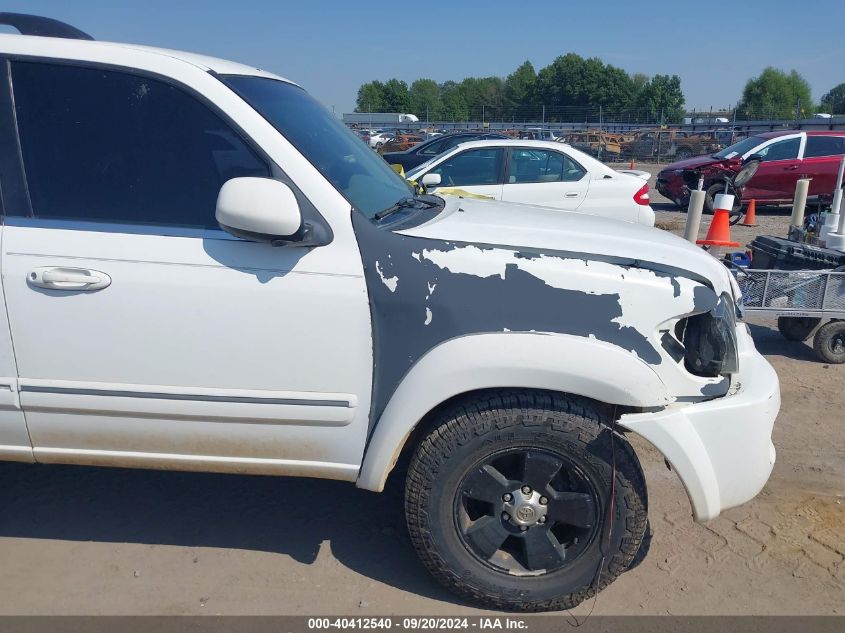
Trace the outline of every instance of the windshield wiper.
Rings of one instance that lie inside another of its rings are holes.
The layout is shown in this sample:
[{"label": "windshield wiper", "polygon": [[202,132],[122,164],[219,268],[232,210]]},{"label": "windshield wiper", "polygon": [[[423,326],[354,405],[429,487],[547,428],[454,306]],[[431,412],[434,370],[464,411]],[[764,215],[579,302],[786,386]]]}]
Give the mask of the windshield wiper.
[{"label": "windshield wiper", "polygon": [[387,208],[375,214],[374,218],[377,220],[381,220],[403,209],[427,207],[436,206],[435,202],[421,198],[411,197],[407,197],[399,200],[394,204]]}]

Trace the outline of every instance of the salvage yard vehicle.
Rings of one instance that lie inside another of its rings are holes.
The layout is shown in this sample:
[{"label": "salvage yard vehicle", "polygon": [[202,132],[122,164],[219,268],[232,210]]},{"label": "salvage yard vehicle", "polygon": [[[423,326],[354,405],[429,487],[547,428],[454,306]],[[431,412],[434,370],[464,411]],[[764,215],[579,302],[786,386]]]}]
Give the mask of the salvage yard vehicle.
[{"label": "salvage yard vehicle", "polygon": [[389,152],[382,154],[383,158],[391,165],[402,165],[405,172],[439,154],[450,149],[463,142],[484,139],[503,139],[508,137],[501,134],[481,132],[454,132],[437,136],[403,151]]},{"label": "salvage yard vehicle", "polygon": [[407,172],[407,178],[421,183],[436,193],[436,186],[459,188],[469,193],[504,201],[538,205],[604,216],[619,220],[653,226],[656,217],[649,203],[649,186],[641,177],[616,171],[591,157],[560,142],[504,139],[475,141],[463,143]]},{"label": "salvage yard vehicle", "polygon": [[376,149],[380,149],[387,143],[393,139],[394,135],[392,132],[381,131],[374,134],[369,137],[369,144],[372,148]]},{"label": "salvage yard vehicle", "polygon": [[656,160],[668,158],[675,158],[682,160],[701,154],[714,152],[723,149],[719,139],[713,132],[697,131],[688,131],[673,129],[648,129],[635,132],[632,139],[621,144],[622,153],[625,157],[648,160]]},{"label": "salvage yard vehicle", "polygon": [[405,133],[397,133],[388,141],[380,147],[383,153],[404,151],[410,149],[424,141],[423,136],[419,134]]},{"label": "salvage yard vehicle", "polygon": [[586,130],[567,134],[563,139],[564,142],[581,151],[591,156],[613,161],[620,158],[623,144],[630,141],[633,137],[620,133],[611,133],[600,130]]},{"label": "salvage yard vehicle", "polygon": [[779,406],[779,381],[741,321],[737,285],[720,262],[676,236],[651,228],[553,209],[419,194],[297,84],[253,67],[188,53],[97,41],[71,26],[38,17],[0,14],[25,35],[0,34],[4,81],[0,87],[3,309],[0,313],[0,458],[32,462],[323,477],[381,492],[391,474],[405,478],[405,509],[411,542],[434,577],[463,598],[491,607],[532,611],[571,607],[610,583],[633,564],[645,536],[648,500],[643,472],[626,434],[637,433],[658,448],[683,482],[696,520],[705,521],[756,496],[768,479],[776,454],[770,438]]},{"label": "salvage yard vehicle", "polygon": [[738,173],[748,161],[759,161],[760,165],[750,180],[735,193],[737,206],[743,200],[755,199],[758,203],[773,204],[785,204],[792,201],[798,178],[811,178],[808,195],[811,201],[830,202],[835,185],[839,164],[845,151],[845,131],[809,131],[787,130],[760,134],[746,138],[718,152],[670,164],[657,175],[656,187],[659,192],[680,206],[687,205],[689,197],[689,184],[685,180],[685,172],[694,171],[703,178],[706,192],[705,209],[712,213],[714,196],[723,190],[725,173]]}]

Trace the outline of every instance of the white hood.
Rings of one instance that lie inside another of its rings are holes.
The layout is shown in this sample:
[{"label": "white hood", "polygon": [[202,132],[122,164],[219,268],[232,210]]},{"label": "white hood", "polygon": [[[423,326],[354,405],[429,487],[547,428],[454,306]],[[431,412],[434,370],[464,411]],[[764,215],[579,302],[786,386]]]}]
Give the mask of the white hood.
[{"label": "white hood", "polygon": [[628,260],[653,263],[661,267],[680,269],[709,280],[717,292],[730,292],[730,275],[725,266],[713,257],[680,237],[660,229],[586,214],[521,204],[444,196],[446,203],[444,210],[432,220],[411,229],[398,231],[409,236],[486,245],[554,251],[576,255],[595,255]]}]

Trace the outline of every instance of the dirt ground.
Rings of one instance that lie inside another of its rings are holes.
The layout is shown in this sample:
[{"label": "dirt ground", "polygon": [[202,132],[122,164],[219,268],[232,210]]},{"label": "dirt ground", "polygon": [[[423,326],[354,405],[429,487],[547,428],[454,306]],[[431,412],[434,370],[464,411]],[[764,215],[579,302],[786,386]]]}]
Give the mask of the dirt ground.
[{"label": "dirt ground", "polygon": [[[440,588],[417,562],[404,531],[399,494],[378,495],[357,490],[350,484],[326,481],[70,467],[0,464],[0,614],[288,614],[419,615],[477,613]],[[842,614],[845,607],[845,369],[818,363],[807,344],[785,342],[769,322],[752,325],[754,339],[780,375],[783,405],[773,436],[779,454],[771,479],[759,497],[705,525],[694,524],[681,483],[649,445],[636,444],[648,480],[653,538],[647,559],[574,613],[620,614]],[[788,210],[759,209],[757,229],[734,228],[734,235],[744,244],[757,233],[785,234]],[[685,216],[653,195],[660,224],[681,233]]]}]

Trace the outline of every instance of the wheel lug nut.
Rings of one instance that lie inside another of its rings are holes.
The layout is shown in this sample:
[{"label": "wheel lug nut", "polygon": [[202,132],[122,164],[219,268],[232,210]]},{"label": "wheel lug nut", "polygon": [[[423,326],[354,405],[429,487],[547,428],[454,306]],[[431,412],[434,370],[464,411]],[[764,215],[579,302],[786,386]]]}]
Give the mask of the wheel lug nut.
[{"label": "wheel lug nut", "polygon": [[522,525],[521,527],[520,525],[520,530],[523,531],[523,532],[528,530],[528,526]]},{"label": "wheel lug nut", "polygon": [[503,495],[503,501],[508,502],[510,502],[512,499],[512,495],[509,493],[507,493]]},{"label": "wheel lug nut", "polygon": [[528,485],[521,487],[521,491],[526,495],[531,494],[531,490],[530,486],[526,486]]},{"label": "wheel lug nut", "polygon": [[548,499],[546,497],[542,496],[541,496],[539,500],[539,502],[541,505],[545,505],[548,503]]},{"label": "wheel lug nut", "polygon": [[542,524],[546,522],[546,517],[544,516],[542,516],[538,518],[538,523]]},{"label": "wheel lug nut", "polygon": [[502,519],[506,521],[510,520],[511,517],[510,516],[507,512],[503,512],[501,516],[502,516]]}]

